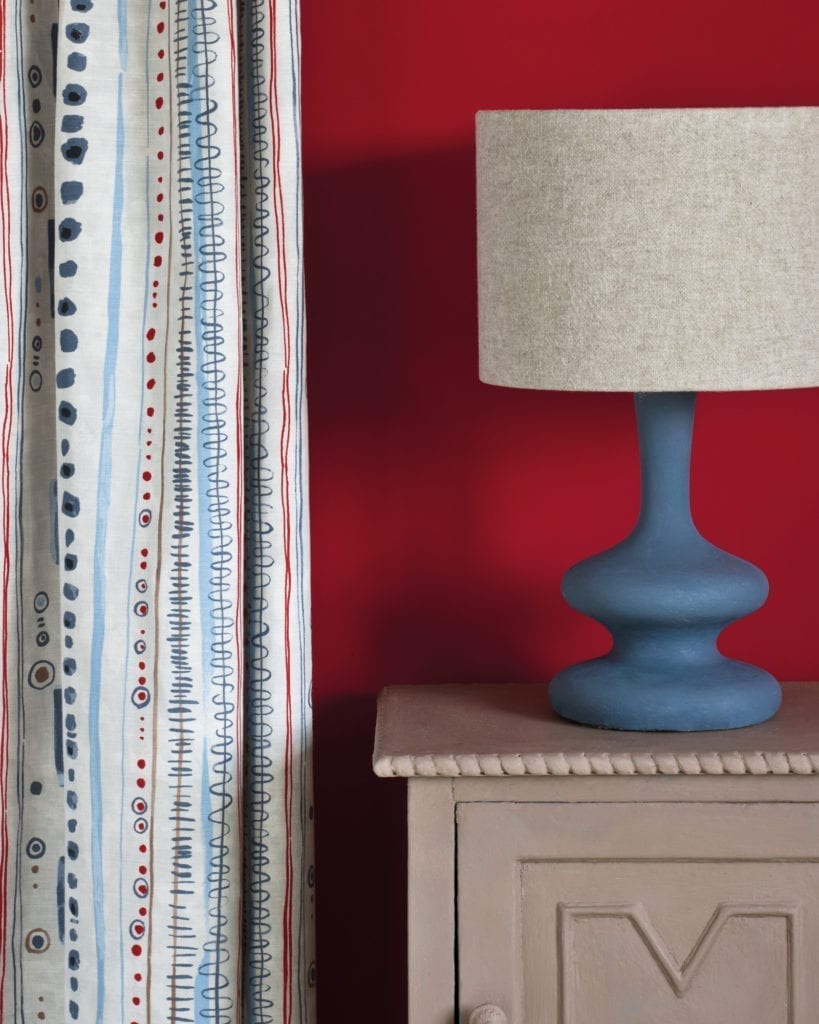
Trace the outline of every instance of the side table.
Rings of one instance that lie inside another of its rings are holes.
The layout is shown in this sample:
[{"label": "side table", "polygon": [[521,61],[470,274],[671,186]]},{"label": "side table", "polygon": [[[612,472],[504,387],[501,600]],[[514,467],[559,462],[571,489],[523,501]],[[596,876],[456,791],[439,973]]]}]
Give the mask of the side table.
[{"label": "side table", "polygon": [[773,721],[751,728],[727,732],[642,734],[589,729],[560,720],[549,709],[545,686],[426,686],[386,688],[380,696],[373,765],[377,776],[408,779],[409,909],[409,1024],[723,1024],[815,1024],[819,1010],[819,684],[786,684],[783,708]]}]

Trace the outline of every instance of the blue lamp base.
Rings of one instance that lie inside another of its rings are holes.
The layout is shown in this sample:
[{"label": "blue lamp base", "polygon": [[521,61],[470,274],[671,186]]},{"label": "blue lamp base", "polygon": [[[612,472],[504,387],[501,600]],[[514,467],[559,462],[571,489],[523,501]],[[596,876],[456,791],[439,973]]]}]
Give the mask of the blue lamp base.
[{"label": "blue lamp base", "polygon": [[689,497],[690,457],[695,397],[693,393],[640,393],[635,396],[641,457],[642,503],[638,526],[624,542],[571,568],[563,578],[563,594],[569,604],[605,625],[613,635],[613,648],[606,656],[569,667],[552,680],[549,693],[553,709],[562,717],[591,726],[640,731],[688,731],[732,729],[759,723],[774,715],[781,703],[781,690],[776,680],[764,669],[720,655],[716,645],[720,631],[731,622],[759,608],[767,598],[768,583],[760,569],[713,546],[700,535],[691,519]]}]

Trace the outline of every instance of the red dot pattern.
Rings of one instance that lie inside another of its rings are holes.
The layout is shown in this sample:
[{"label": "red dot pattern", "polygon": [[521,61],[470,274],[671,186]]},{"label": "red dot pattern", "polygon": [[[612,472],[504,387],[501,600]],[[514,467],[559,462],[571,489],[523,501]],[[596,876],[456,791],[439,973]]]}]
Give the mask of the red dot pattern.
[{"label": "red dot pattern", "polygon": [[[136,869],[130,930],[132,937],[140,939],[129,946],[134,962],[131,974],[133,986],[129,996],[136,1013],[143,1013],[147,997],[145,975],[138,965],[150,946],[150,886],[148,853],[151,824],[151,778],[147,758],[140,756],[133,760],[134,770],[131,783],[136,792],[145,793],[133,801]],[[140,578],[136,589],[145,598],[134,605],[135,626],[146,621],[152,609],[152,572],[156,564],[152,557],[152,534],[147,531],[155,529],[156,511],[152,505],[152,489],[142,491],[142,503],[138,515],[146,542],[134,555],[134,566],[138,567]],[[154,681],[147,668],[153,663],[150,648],[153,641],[150,632],[142,628],[134,628],[143,639],[137,647],[141,657],[136,662],[137,671],[134,677],[134,737],[137,745],[145,745],[152,716],[152,705],[143,703],[151,698]],[[154,193],[151,263],[156,270],[151,283],[150,302],[152,310],[158,310],[160,293],[166,279],[167,231],[164,226],[166,196],[163,188]],[[147,371],[161,364],[162,323],[149,323],[145,329],[143,354],[146,371],[143,380],[144,395],[155,394],[160,406],[161,373]],[[166,110],[170,107],[168,87],[165,83],[169,67],[160,65],[155,72],[156,89],[152,98],[152,128],[158,138],[165,134]],[[149,425],[155,416],[156,406],[146,403],[143,414],[141,479],[146,485],[154,479],[151,464],[152,429]],[[157,146],[153,153],[157,166],[165,159],[165,151]],[[164,21],[157,20],[154,27],[158,36],[163,36],[166,28]],[[155,51],[156,60],[165,64],[166,53],[163,47]],[[129,1024],[146,1024],[144,1017],[135,1016]],[[157,173],[156,182],[163,185],[163,176]],[[160,0],[160,10],[166,7],[165,0]]]}]

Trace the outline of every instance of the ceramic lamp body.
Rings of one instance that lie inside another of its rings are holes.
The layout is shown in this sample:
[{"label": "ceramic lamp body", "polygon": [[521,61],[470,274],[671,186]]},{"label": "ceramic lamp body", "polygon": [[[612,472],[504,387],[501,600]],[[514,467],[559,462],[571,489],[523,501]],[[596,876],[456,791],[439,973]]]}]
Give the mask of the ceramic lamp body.
[{"label": "ceramic lamp body", "polygon": [[778,682],[763,669],[724,657],[717,649],[718,634],[731,622],[760,608],[768,594],[767,579],[757,567],[710,544],[697,530],[690,513],[689,490],[690,457],[695,397],[692,393],[638,394],[636,400],[642,475],[642,505],[637,527],[622,543],[571,568],[563,580],[563,593],[569,604],[605,625],[613,635],[613,649],[604,657],[574,665],[554,678],[549,692],[554,709],[565,718],[591,725],[616,729],[682,731],[735,728],[764,721],[777,711],[781,698]]}]

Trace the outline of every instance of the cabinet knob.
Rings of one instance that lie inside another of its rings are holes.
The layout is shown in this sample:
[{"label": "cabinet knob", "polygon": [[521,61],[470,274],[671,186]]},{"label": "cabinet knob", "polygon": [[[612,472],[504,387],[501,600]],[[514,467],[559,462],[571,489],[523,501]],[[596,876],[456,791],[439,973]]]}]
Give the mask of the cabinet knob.
[{"label": "cabinet knob", "polygon": [[474,1009],[470,1015],[468,1024],[507,1024],[507,1015],[498,1007],[491,1004],[484,1004]]}]

